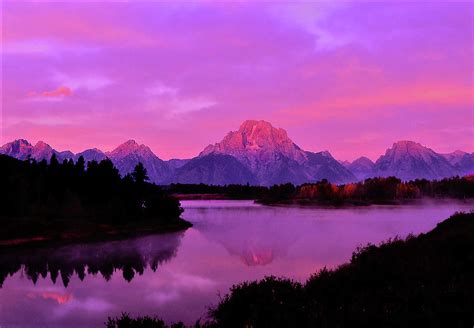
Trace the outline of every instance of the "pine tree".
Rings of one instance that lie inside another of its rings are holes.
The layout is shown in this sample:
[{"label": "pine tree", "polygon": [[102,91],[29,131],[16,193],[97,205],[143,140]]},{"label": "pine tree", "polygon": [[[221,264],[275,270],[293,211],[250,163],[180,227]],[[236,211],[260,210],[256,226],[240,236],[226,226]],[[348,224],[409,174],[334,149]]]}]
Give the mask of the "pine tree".
[{"label": "pine tree", "polygon": [[147,170],[146,169],[140,161],[135,167],[133,172],[131,174],[135,181],[136,182],[140,184],[144,183],[144,182],[149,180],[149,178],[147,174]]}]

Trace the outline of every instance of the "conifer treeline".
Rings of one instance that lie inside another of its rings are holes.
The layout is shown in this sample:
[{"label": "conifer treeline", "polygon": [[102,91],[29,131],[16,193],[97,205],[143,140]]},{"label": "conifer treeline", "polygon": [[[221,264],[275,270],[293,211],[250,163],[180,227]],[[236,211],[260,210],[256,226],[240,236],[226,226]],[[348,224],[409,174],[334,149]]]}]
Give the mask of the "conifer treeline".
[{"label": "conifer treeline", "polygon": [[110,159],[106,159],[100,162],[92,161],[85,163],[84,158],[80,157],[75,163],[70,159],[60,163],[54,154],[49,163],[45,160],[38,162],[31,160],[22,161],[6,156],[0,155],[0,172],[1,190],[3,195],[0,199],[0,217],[47,217],[73,219],[92,219],[98,221],[116,222],[150,220],[159,220],[166,221],[177,219],[182,212],[179,201],[163,192],[160,187],[149,183],[146,170],[140,162],[132,173],[122,178]]}]

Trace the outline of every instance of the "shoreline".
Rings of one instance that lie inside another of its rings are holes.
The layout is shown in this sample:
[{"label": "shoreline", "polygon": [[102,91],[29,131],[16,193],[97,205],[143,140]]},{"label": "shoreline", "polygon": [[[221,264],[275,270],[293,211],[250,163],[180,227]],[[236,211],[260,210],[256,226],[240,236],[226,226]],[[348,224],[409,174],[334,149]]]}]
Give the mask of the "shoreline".
[{"label": "shoreline", "polygon": [[71,243],[83,243],[109,241],[119,240],[147,235],[169,233],[173,232],[184,231],[193,226],[191,223],[179,217],[175,222],[166,224],[153,222],[148,223],[128,224],[124,224],[115,226],[108,224],[101,223],[81,222],[79,227],[72,225],[66,229],[53,229],[44,231],[30,236],[26,235],[9,238],[0,237],[0,251],[6,251],[23,247],[51,245],[65,245]]},{"label": "shoreline", "polygon": [[255,203],[267,206],[275,206],[290,207],[294,206],[298,207],[317,208],[332,208],[336,209],[347,208],[364,208],[372,206],[392,206],[399,207],[415,205],[435,204],[455,202],[457,203],[470,204],[474,205],[474,198],[465,199],[451,198],[422,198],[418,199],[393,201],[391,202],[366,202],[362,201],[352,202],[351,201],[338,203],[327,202],[323,202],[315,200],[303,199],[297,199],[274,202],[266,202],[255,199]]},{"label": "shoreline", "polygon": [[352,201],[340,202],[322,202],[317,200],[305,199],[291,199],[272,202],[266,202],[265,200],[252,198],[234,198],[224,194],[205,194],[198,193],[194,194],[174,194],[171,196],[175,197],[181,201],[194,200],[222,200],[241,201],[243,200],[252,201],[256,204],[267,206],[275,206],[290,207],[292,206],[314,208],[332,208],[336,209],[345,208],[354,208],[374,206],[399,206],[420,205],[428,203],[443,203],[448,202],[471,203],[474,205],[474,198],[467,198],[463,199],[457,198],[427,198],[429,197],[407,200],[401,200],[389,202]]}]

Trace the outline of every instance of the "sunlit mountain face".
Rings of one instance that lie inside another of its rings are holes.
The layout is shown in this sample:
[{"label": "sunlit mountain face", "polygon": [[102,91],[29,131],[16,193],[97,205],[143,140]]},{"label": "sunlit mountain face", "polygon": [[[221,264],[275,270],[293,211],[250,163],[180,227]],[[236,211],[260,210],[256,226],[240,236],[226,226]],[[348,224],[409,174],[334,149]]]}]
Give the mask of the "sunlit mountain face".
[{"label": "sunlit mountain face", "polygon": [[[433,148],[437,153],[447,154],[459,149],[470,154],[474,151],[472,140],[472,4],[468,2],[361,2],[342,1],[320,2],[242,2],[227,4],[206,1],[193,3],[152,1],[130,2],[66,0],[47,2],[5,1],[2,13],[2,87],[1,144],[18,139],[26,139],[35,147],[37,140],[44,140],[54,149],[66,149],[75,153],[95,148],[107,153],[126,140],[133,139],[149,148],[160,160],[195,158],[208,144],[214,145],[202,152],[230,152],[242,162],[246,162],[259,181],[265,183],[281,181],[281,177],[290,176],[295,182],[302,178],[295,168],[307,160],[306,152],[316,153],[328,150],[334,158],[351,162],[363,155],[375,162],[395,140],[412,140]],[[282,155],[281,173],[266,177],[261,165],[278,154]],[[162,182],[167,170],[154,158],[156,180]],[[261,124],[254,130],[253,120],[270,121],[275,129]],[[38,145],[34,157],[51,152]],[[221,178],[209,174],[207,179],[214,182]],[[244,134],[247,142],[237,145]],[[337,175],[343,180],[339,167]]]}]

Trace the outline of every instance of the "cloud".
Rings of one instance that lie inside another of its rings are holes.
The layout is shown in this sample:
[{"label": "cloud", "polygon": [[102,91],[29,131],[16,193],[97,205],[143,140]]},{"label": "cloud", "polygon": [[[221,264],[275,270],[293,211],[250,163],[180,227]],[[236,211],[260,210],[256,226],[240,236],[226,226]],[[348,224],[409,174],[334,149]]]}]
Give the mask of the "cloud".
[{"label": "cloud", "polygon": [[73,91],[68,87],[64,86],[59,86],[59,87],[55,89],[50,91],[46,91],[38,92],[34,91],[28,92],[27,96],[31,98],[37,99],[46,98],[61,98],[68,97],[73,95]]},{"label": "cloud", "polygon": [[176,115],[177,114],[183,114],[191,112],[198,111],[209,108],[217,104],[217,102],[209,98],[203,97],[197,97],[193,98],[175,99],[172,103],[172,113]]},{"label": "cloud", "polygon": [[163,110],[167,112],[168,118],[173,118],[180,115],[198,111],[209,108],[217,104],[215,100],[210,97],[200,95],[196,96],[186,96],[182,94],[181,90],[161,82],[157,82],[145,90],[146,97],[149,97],[147,108],[152,111],[157,110]]},{"label": "cloud", "polygon": [[283,22],[300,28],[314,37],[315,41],[315,50],[331,50],[340,47],[357,40],[355,36],[350,33],[335,32],[324,26],[324,22],[331,14],[348,5],[343,2],[335,2],[305,2],[286,4],[280,4],[269,7],[272,15]]},{"label": "cloud", "polygon": [[165,95],[172,96],[176,96],[179,90],[178,88],[175,88],[164,84],[160,82],[157,82],[156,84],[146,89],[147,94],[153,96],[167,96]]},{"label": "cloud", "polygon": [[[62,2],[57,4],[42,2],[35,6],[25,2],[5,2],[5,11],[9,14],[4,16],[4,26],[2,35],[4,46],[14,45],[18,42],[31,42],[32,36],[37,40],[49,40],[59,46],[67,48],[76,46],[97,47],[104,48],[110,46],[124,46],[145,47],[158,45],[163,43],[162,39],[155,37],[151,37],[137,28],[123,23],[120,16],[116,16],[117,12],[106,7],[110,6],[121,7],[118,3],[110,4],[105,7],[99,3],[72,3]],[[27,46],[22,50],[29,50]],[[118,19],[122,23],[117,23]],[[24,24],[25,20],[29,24]]]},{"label": "cloud", "polygon": [[56,40],[46,39],[27,39],[15,41],[4,42],[2,50],[2,54],[7,55],[42,55],[57,58],[65,54],[84,55],[91,54],[100,50],[100,48],[98,47],[87,46],[78,44],[65,44]]},{"label": "cloud", "polygon": [[52,79],[58,83],[71,86],[74,90],[80,89],[84,89],[90,91],[94,91],[108,86],[114,83],[112,80],[102,75],[96,74],[81,74],[74,76],[59,72],[55,72]]}]

